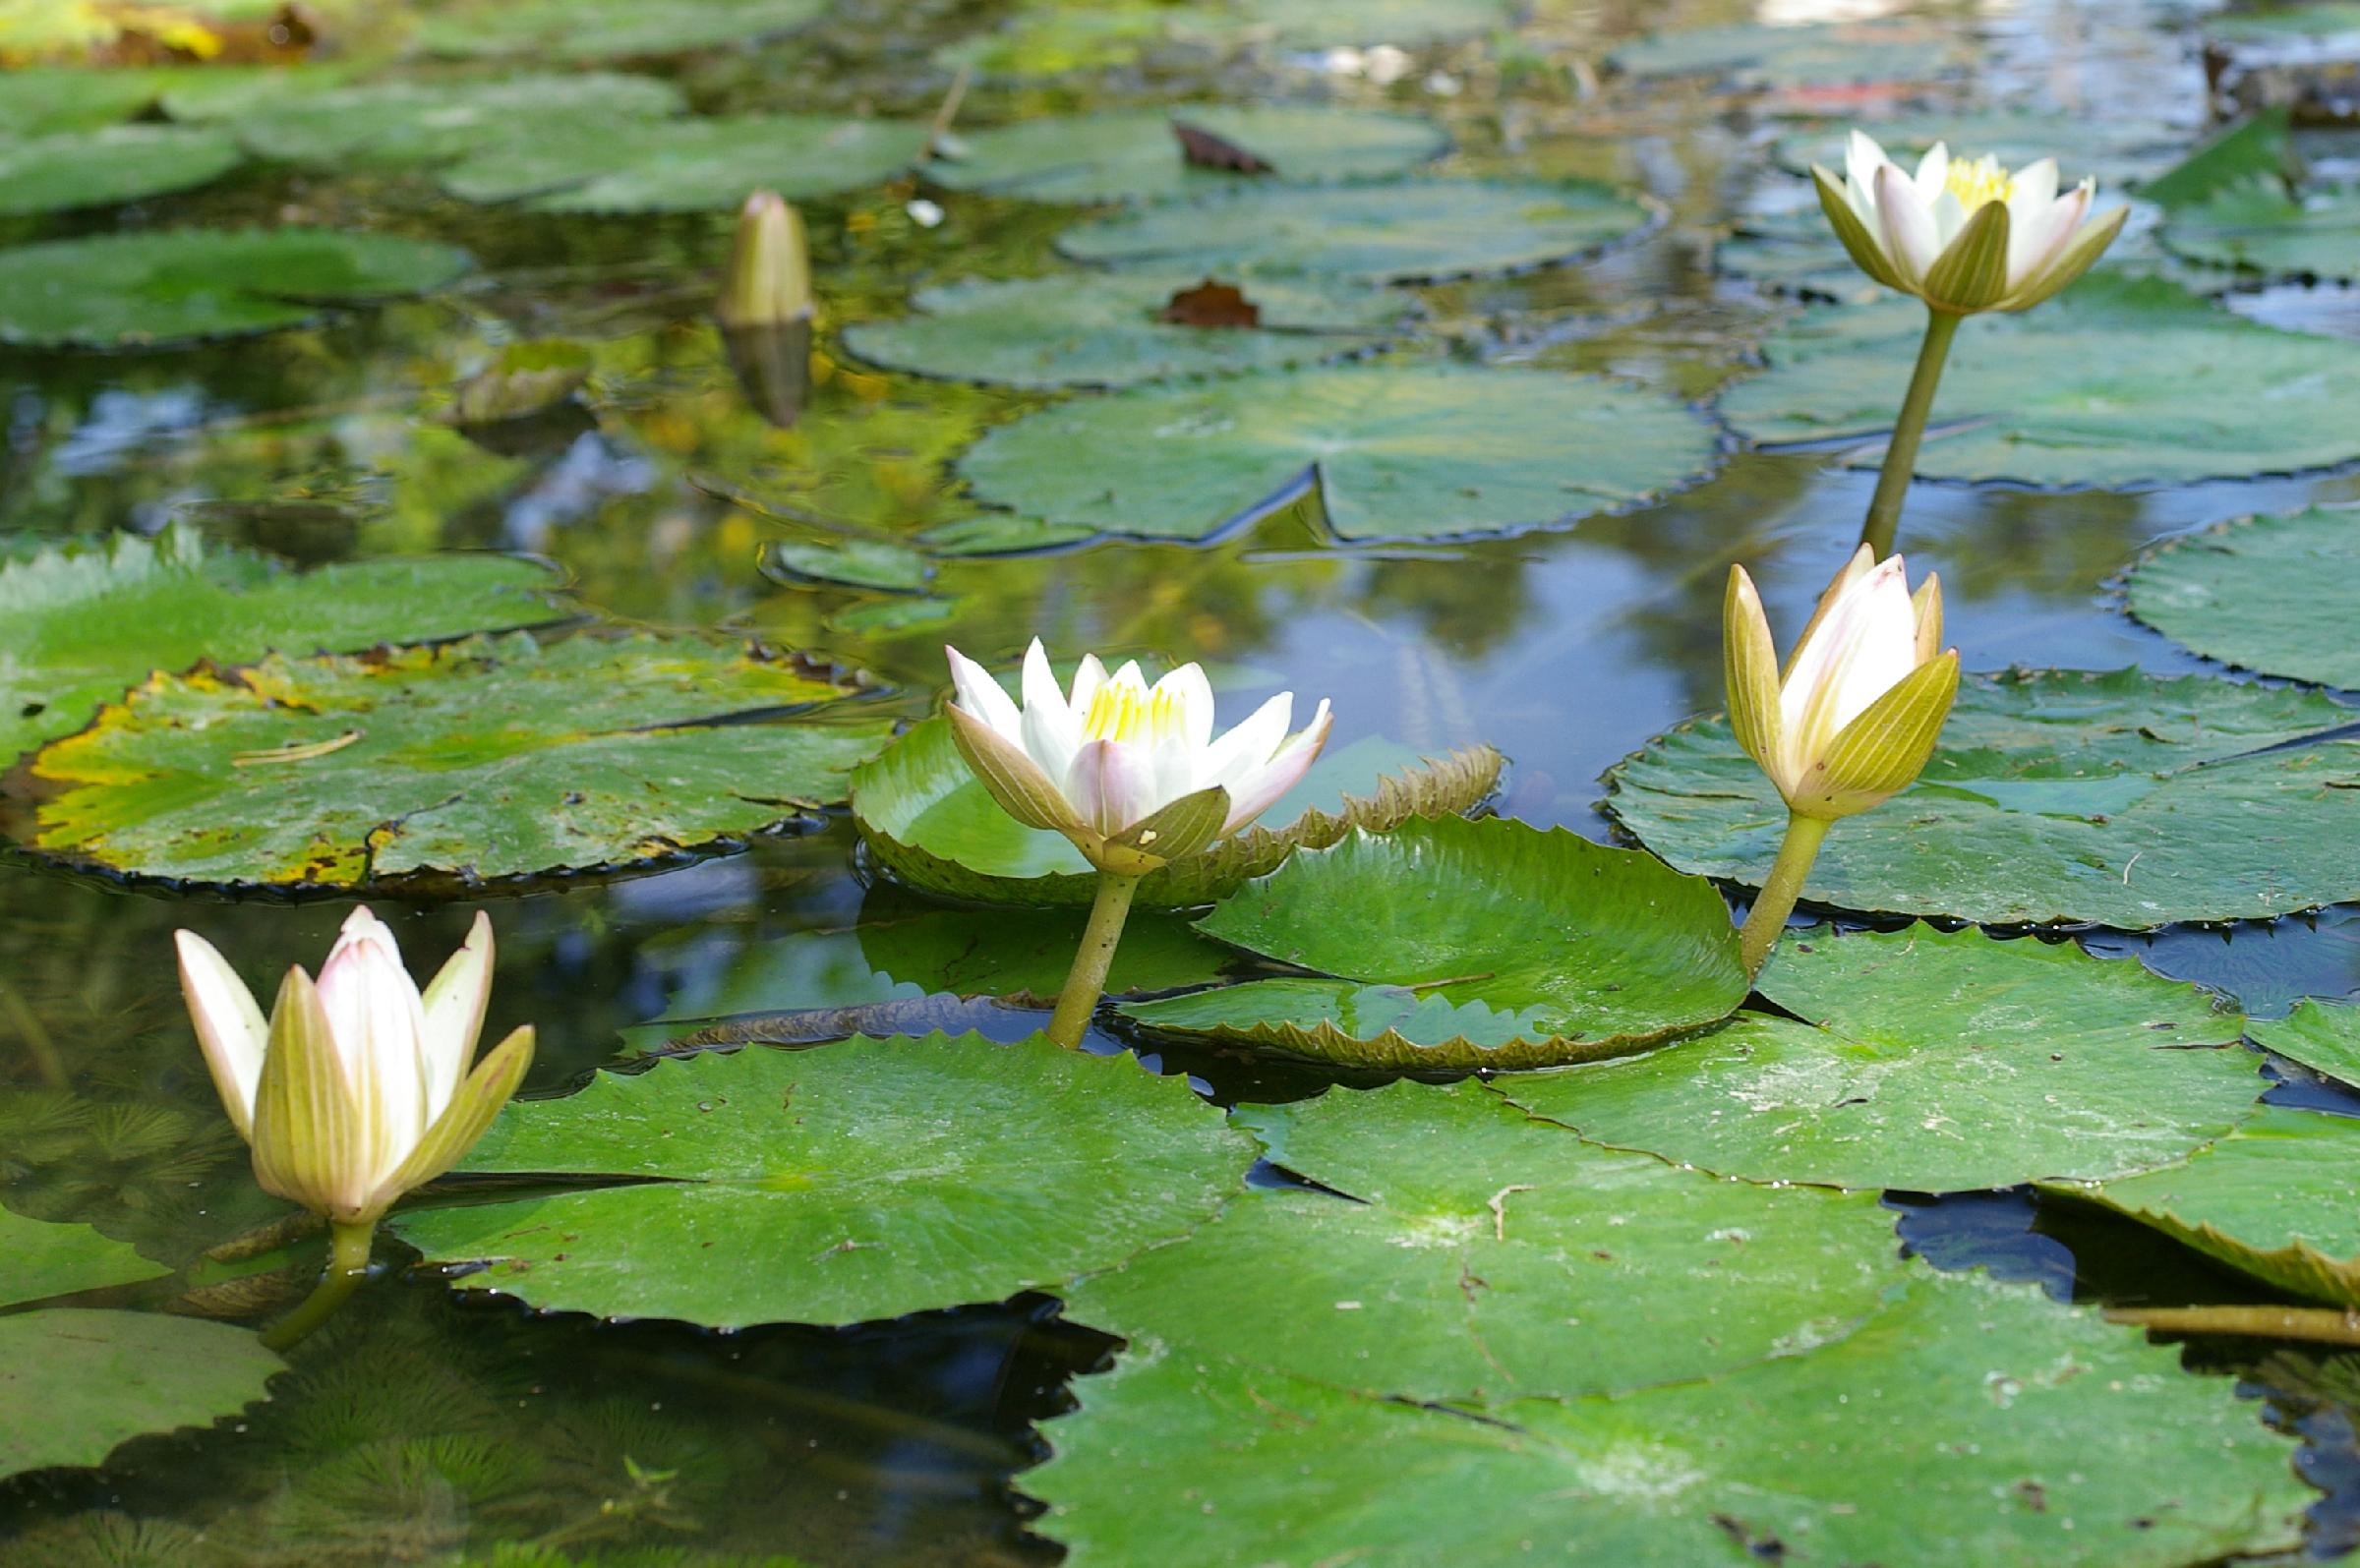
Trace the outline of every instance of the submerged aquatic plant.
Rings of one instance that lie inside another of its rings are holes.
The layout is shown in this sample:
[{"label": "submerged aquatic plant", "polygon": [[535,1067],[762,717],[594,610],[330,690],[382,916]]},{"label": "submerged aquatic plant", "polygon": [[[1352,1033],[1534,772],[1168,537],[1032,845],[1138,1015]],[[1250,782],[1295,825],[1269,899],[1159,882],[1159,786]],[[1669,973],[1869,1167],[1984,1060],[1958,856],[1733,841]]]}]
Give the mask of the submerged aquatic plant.
[{"label": "submerged aquatic plant", "polygon": [[960,752],[997,803],[1025,826],[1061,833],[1098,871],[1097,895],[1080,950],[1047,1032],[1061,1046],[1077,1047],[1103,986],[1137,884],[1146,875],[1244,829],[1300,781],[1325,745],[1332,721],[1325,699],[1306,727],[1290,733],[1294,695],[1281,692],[1223,734],[1213,735],[1214,700],[1209,679],[1194,662],[1171,670],[1150,687],[1135,662],[1109,675],[1095,655],[1084,656],[1069,692],[1059,688],[1040,641],[1034,639],[1025,656],[1022,709],[978,664],[946,646],[957,694],[946,712]]}]

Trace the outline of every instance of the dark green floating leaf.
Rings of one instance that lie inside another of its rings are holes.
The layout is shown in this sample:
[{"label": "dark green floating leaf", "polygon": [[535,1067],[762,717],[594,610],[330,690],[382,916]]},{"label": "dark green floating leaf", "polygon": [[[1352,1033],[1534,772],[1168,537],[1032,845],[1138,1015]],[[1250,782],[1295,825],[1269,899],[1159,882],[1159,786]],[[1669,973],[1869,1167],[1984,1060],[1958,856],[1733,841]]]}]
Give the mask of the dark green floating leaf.
[{"label": "dark green floating leaf", "polygon": [[1677,873],[1649,854],[1599,845],[1563,829],[1542,832],[1516,822],[1418,818],[1381,836],[1358,832],[1328,849],[1297,853],[1275,872],[1235,892],[1202,922],[1208,934],[1283,963],[1345,979],[1270,979],[1125,1008],[1127,1016],[1148,1027],[1348,1065],[1402,1069],[1546,1066],[1610,1056],[1729,1016],[1750,989],[1725,901],[1706,880]]},{"label": "dark green floating leaf", "polygon": [[763,551],[762,565],[766,574],[783,581],[841,585],[874,591],[907,594],[923,593],[933,574],[933,566],[921,552],[888,540],[850,538],[823,543],[806,541],[777,541]]},{"label": "dark green floating leaf", "polygon": [[2256,114],[2205,142],[2177,163],[2141,187],[2141,198],[2169,211],[2204,202],[2221,190],[2261,175],[2284,181],[2292,177],[2298,166],[2290,141],[2290,111],[2283,105]]},{"label": "dark green floating leaf", "polygon": [[2247,1036],[2267,1049],[2344,1084],[2360,1088],[2360,1009],[2304,998],[2283,1018],[2249,1021]]},{"label": "dark green floating leaf", "polygon": [[[2005,923],[2083,922],[2140,931],[2176,921],[2266,918],[2360,898],[2360,828],[2348,810],[2360,773],[2360,742],[2345,736],[2280,750],[2268,749],[2350,723],[2352,712],[2314,692],[2234,684],[2201,675],[2166,679],[2126,671],[2023,671],[1968,678],[1920,782],[1865,817],[1837,823],[1811,872],[1802,897],[1831,907]],[[1787,821],[1783,803],[1719,717],[1680,726],[1610,771],[1610,814],[1678,868],[1757,887],[1768,871]]]},{"label": "dark green floating leaf", "polygon": [[151,1279],[170,1271],[142,1257],[131,1246],[107,1238],[88,1225],[47,1223],[0,1210],[0,1259],[5,1259],[5,1271],[0,1273],[0,1308],[49,1298]]},{"label": "dark green floating leaf", "polygon": [[2178,1161],[2245,1115],[2264,1087],[2258,1059],[2239,1044],[2241,1017],[2214,1010],[2201,991],[2153,976],[2137,964],[2092,958],[2074,946],[1996,940],[1971,930],[1945,934],[1920,924],[1896,933],[1790,933],[1756,987],[1802,1021],[1747,1013],[1721,1028],[1629,1060],[1503,1079],[1497,1086],[1518,1105],[1570,1126],[1591,1139],[1747,1180],[1924,1191],[1986,1190],[2042,1178],[2102,1180]]},{"label": "dark green floating leaf", "polygon": [[[1054,832],[1025,828],[992,801],[959,753],[946,721],[933,717],[914,726],[853,777],[852,809],[867,849],[894,877],[930,893],[1001,904],[1089,904],[1097,879],[1074,845]],[[1468,810],[1491,793],[1504,759],[1485,747],[1434,761],[1373,736],[1323,756],[1301,783],[1253,826],[1208,852],[1150,875],[1136,895],[1142,907],[1175,907],[1211,902],[1276,866],[1301,845],[1320,847],[1336,842],[1357,826],[1384,833],[1411,818]]]},{"label": "dark green floating leaf", "polygon": [[616,869],[737,843],[842,796],[851,768],[873,754],[891,729],[885,721],[780,721],[775,715],[833,703],[856,690],[834,673],[792,657],[688,638],[580,636],[544,648],[522,633],[351,658],[266,659],[243,669],[155,676],[81,733],[45,748],[31,767],[56,791],[40,805],[33,849],[80,866],[196,886],[455,893],[495,882],[582,869]]},{"label": "dark green floating leaf", "polygon": [[202,118],[213,119],[260,156],[315,165],[394,165],[447,161],[525,137],[537,144],[644,134],[623,124],[678,114],[685,104],[678,88],[653,78],[594,72],[458,81],[386,82],[260,95],[214,106],[195,105]]},{"label": "dark green floating leaf", "polygon": [[1744,87],[1808,88],[1890,83],[1930,83],[1972,60],[1966,43],[1954,33],[1924,20],[1895,19],[1797,26],[1740,24],[1665,29],[1610,51],[1606,61],[1617,70],[1639,77],[1712,76]]},{"label": "dark green floating leaf", "polygon": [[537,137],[498,142],[442,171],[442,183],[451,194],[476,202],[523,201],[537,210],[572,212],[645,212],[710,210],[734,207],[754,191],[769,189],[795,201],[879,184],[913,165],[924,147],[927,128],[918,122],[777,115],[647,122],[632,126],[627,134],[552,141]]},{"label": "dark green floating leaf", "polygon": [[397,1227],[435,1262],[490,1261],[460,1284],[513,1294],[539,1307],[733,1326],[771,1321],[854,1323],[1050,1288],[1194,1231],[1241,1185],[1252,1144],[1176,1077],[1154,1077],[1127,1056],[1092,1057],[1058,1049],[1037,1036],[1010,1046],[937,1034],[920,1039],[857,1040],[796,1053],[758,1047],[663,1063],[640,1076],[602,1075],[572,1097],[511,1105],[470,1158],[467,1169],[628,1178],[634,1185],[563,1191],[547,1197],[404,1214]]},{"label": "dark green floating leaf", "polygon": [[2360,34],[2360,4],[2350,0],[2298,0],[2294,3],[2267,5],[2205,18],[2204,29],[2208,36],[2234,42],[2293,42]]},{"label": "dark green floating leaf", "polygon": [[1065,526],[1156,538],[1203,539],[1261,517],[1314,486],[1329,530],[1343,539],[1453,537],[1532,529],[1637,505],[1701,479],[1717,459],[1718,441],[1710,423],[1684,404],[1601,377],[1433,365],[1379,365],[1327,368],[1179,386],[1150,386],[1053,405],[987,432],[956,464],[980,500]]},{"label": "dark green floating leaf", "polygon": [[466,253],[449,246],[394,236],[295,228],[240,231],[192,228],[55,241],[0,251],[0,342],[52,346],[147,347],[298,326],[339,307],[431,292],[455,280],[471,264]]},{"label": "dark green floating leaf", "polygon": [[160,126],[111,126],[97,130],[0,143],[0,215],[43,213],[115,204],[205,185],[237,165],[242,157],[234,139],[212,130]]},{"label": "dark green floating leaf", "polygon": [[17,138],[97,128],[132,118],[155,100],[169,72],[133,69],[111,70],[37,66],[9,70],[5,77],[7,90],[0,93],[0,137]]},{"label": "dark green floating leaf", "polygon": [[505,56],[588,60],[674,54],[724,45],[749,43],[802,27],[824,12],[827,0],[446,0],[420,20],[415,36],[420,48],[446,56]]},{"label": "dark green floating leaf", "polygon": [[2360,187],[2343,187],[2290,199],[2279,181],[2261,180],[2230,186],[2198,204],[2174,212],[2163,241],[2175,253],[2200,263],[2258,272],[2272,278],[2321,279],[2347,283],[2360,281]]},{"label": "dark green floating leaf", "polygon": [[222,1323],[157,1313],[60,1307],[0,1316],[0,1477],[57,1466],[95,1466],[122,1442],[136,1436],[208,1423],[265,1396],[266,1380],[285,1365],[251,1333]]},{"label": "dark green floating leaf", "polygon": [[2128,574],[2125,599],[2133,615],[2203,656],[2241,668],[2343,689],[2360,689],[2360,639],[2345,633],[2354,604],[2360,601],[2360,509],[2341,506],[2237,519],[2199,534],[2168,541],[2144,553]]}]

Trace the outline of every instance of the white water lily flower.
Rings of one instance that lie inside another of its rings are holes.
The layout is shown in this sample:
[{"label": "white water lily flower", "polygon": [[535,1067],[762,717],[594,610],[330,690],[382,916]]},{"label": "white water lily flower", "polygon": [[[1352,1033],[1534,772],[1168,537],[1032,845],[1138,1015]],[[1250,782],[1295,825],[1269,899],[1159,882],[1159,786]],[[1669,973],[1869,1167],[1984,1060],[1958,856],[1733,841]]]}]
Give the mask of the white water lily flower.
[{"label": "white water lily flower", "polygon": [[1899,554],[1878,563],[1863,545],[1827,590],[1781,677],[1767,617],[1744,568],[1733,565],[1725,605],[1725,672],[1732,725],[1742,747],[1768,774],[1793,812],[1831,820],[1868,809],[1915,781],[1925,765],[1957,692],[1957,650],[1936,652],[1943,631],[1939,579],[1930,573],[1913,599]]},{"label": "white water lily flower", "polygon": [[1136,874],[1198,850],[1248,826],[1301,779],[1326,743],[1332,718],[1324,699],[1307,726],[1290,734],[1293,695],[1282,692],[1219,737],[1213,736],[1213,694],[1204,671],[1192,662],[1148,684],[1136,663],[1126,663],[1110,676],[1094,655],[1084,656],[1069,692],[1060,689],[1037,638],[1025,656],[1022,709],[979,665],[946,646],[957,696],[946,712],[962,753],[999,804],[1027,826],[1064,833],[1098,867]]},{"label": "white water lily flower", "polygon": [[468,937],[422,995],[404,967],[393,934],[364,905],[349,915],[316,982],[298,965],[288,970],[266,1024],[251,992],[210,943],[187,929],[176,932],[182,989],[207,1064],[231,1120],[251,1145],[256,1179],[267,1191],[342,1224],[374,1222],[402,1194],[447,1171],[480,1137],[522,1078],[535,1047],[531,1026],[517,1028],[469,1073],[488,999],[495,951],[490,922],[479,912]]},{"label": "white water lily flower", "polygon": [[1914,174],[1894,163],[1874,140],[1857,129],[1850,136],[1844,180],[1815,164],[1811,171],[1824,210],[1852,258],[1872,278],[1950,314],[2025,310],[2056,294],[2087,270],[2117,235],[2129,213],[2125,206],[2096,219],[2089,216],[2096,186],[2091,178],[2060,194],[2056,160],[2044,157],[2009,175],[1992,157],[1957,159],[1939,143],[1920,160]]}]

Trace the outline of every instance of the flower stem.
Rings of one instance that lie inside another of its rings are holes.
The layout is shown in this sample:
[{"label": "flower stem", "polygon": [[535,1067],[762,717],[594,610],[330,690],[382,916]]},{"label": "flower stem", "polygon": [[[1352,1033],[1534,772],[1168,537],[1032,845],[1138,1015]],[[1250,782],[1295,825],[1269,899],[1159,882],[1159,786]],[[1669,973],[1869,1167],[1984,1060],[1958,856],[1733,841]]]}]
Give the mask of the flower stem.
[{"label": "flower stem", "polygon": [[331,1229],[331,1253],[325,1275],[311,1295],[293,1311],[262,1334],[262,1343],[272,1351],[285,1351],[320,1327],[367,1277],[373,1244],[375,1220],[359,1222],[333,1222]]},{"label": "flower stem", "polygon": [[1741,958],[1748,975],[1758,974],[1790,916],[1833,820],[1791,812],[1786,833],[1770,874],[1752,905],[1740,934]]},{"label": "flower stem", "polygon": [[1904,403],[1892,432],[1873,497],[1861,531],[1860,542],[1869,546],[1878,561],[1892,553],[1904,496],[1913,476],[1919,445],[1951,343],[1963,316],[1929,308],[1927,325]]},{"label": "flower stem", "polygon": [[1103,990],[1140,877],[1101,869],[1090,918],[1081,945],[1047,1029],[1048,1038],[1065,1049],[1078,1049]]}]

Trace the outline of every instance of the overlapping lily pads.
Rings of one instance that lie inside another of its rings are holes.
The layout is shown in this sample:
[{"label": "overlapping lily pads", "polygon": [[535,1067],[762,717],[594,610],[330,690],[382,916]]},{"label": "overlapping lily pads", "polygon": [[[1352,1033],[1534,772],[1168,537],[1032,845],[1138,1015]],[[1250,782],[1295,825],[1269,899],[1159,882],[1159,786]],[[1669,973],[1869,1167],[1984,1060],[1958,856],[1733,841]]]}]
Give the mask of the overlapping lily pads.
[{"label": "overlapping lily pads", "polygon": [[783,114],[653,121],[633,126],[628,136],[511,139],[495,143],[443,170],[441,184],[454,195],[475,202],[520,202],[537,210],[563,212],[645,212],[709,210],[733,207],[755,190],[772,190],[794,201],[881,183],[911,166],[924,149],[927,128],[918,122]]},{"label": "overlapping lily pads", "polygon": [[[959,753],[946,721],[935,717],[914,726],[852,778],[852,808],[867,852],[894,877],[928,892],[997,903],[1088,904],[1094,895],[1096,877],[1072,843],[1056,833],[1024,827],[993,802]],[[1374,737],[1329,752],[1255,825],[1208,851],[1154,872],[1142,882],[1136,898],[1147,908],[1210,903],[1278,865],[1299,846],[1321,847],[1340,841],[1356,826],[1384,833],[1414,817],[1465,811],[1490,794],[1504,760],[1488,747],[1455,753],[1438,761]]]},{"label": "overlapping lily pads", "polygon": [[803,27],[824,12],[827,0],[446,0],[417,24],[416,44],[434,54],[464,57],[502,56],[587,60],[669,54],[725,45],[750,43]]},{"label": "overlapping lily pads", "polygon": [[[2167,679],[2126,671],[2024,671],[1968,678],[1921,780],[1867,819],[1837,824],[1812,869],[1802,897],[1826,906],[2006,923],[2086,922],[2138,931],[2176,921],[2270,917],[2360,898],[2360,833],[2351,786],[2360,781],[2360,740],[2340,735],[2293,745],[2349,724],[2352,712],[2315,692],[2235,684],[2197,675]],[[1630,832],[1679,868],[1759,886],[1784,832],[1785,806],[1720,718],[1679,726],[1611,771],[1608,811]]]},{"label": "overlapping lily pads", "polygon": [[685,101],[671,84],[643,76],[593,72],[454,81],[396,81],[275,93],[224,103],[188,105],[185,111],[218,123],[260,156],[311,164],[399,165],[452,160],[517,138],[524,128],[535,143],[569,142],[586,137],[641,134],[621,131],[620,123],[660,119],[680,112]]},{"label": "overlapping lily pads", "polygon": [[688,638],[579,636],[545,647],[523,633],[307,661],[274,655],[245,668],[154,676],[84,731],[45,748],[31,768],[46,789],[30,848],[78,865],[178,884],[306,891],[395,889],[429,895],[563,871],[623,868],[737,844],[841,797],[851,769],[875,753],[891,729],[885,722],[813,712],[856,693],[851,680],[793,656]]},{"label": "overlapping lily pads", "polygon": [[2317,1073],[2360,1089],[2360,1009],[2305,998],[2281,1018],[2252,1021],[2248,1026],[2248,1036],[2265,1048]]},{"label": "overlapping lily pads", "polygon": [[1110,1266],[1203,1225],[1244,1179],[1253,1145],[1177,1078],[1156,1078],[1127,1056],[1095,1057],[1065,1051],[1036,1036],[1013,1045],[939,1035],[916,1039],[863,1040],[791,1053],[767,1048],[662,1063],[639,1076],[603,1075],[572,1097],[509,1106],[465,1168],[625,1181],[629,1183],[404,1215],[399,1230],[435,1262],[486,1261],[459,1284],[515,1295],[539,1307],[731,1326],[780,1320],[840,1324],[1008,1297]]},{"label": "overlapping lily pads", "polygon": [[[2360,458],[2360,427],[2334,413],[2360,397],[2360,346],[2258,326],[2167,281],[2092,274],[2036,315],[1977,317],[1960,332],[1915,470],[1920,477],[2104,488],[2302,471]],[[1913,301],[1808,313],[1766,340],[1767,372],[1725,392],[1718,410],[1740,433],[1764,445],[1872,437],[1889,429],[1923,323],[1923,310]],[[1851,448],[1844,462],[1873,468],[1883,455],[1880,444]]]},{"label": "overlapping lily pads", "polygon": [[2347,283],[2360,281],[2360,188],[2345,187],[2290,198],[2279,181],[2264,180],[2232,185],[2200,203],[2173,213],[2164,241],[2173,252],[2197,262],[2257,272],[2272,278],[2321,279]]},{"label": "overlapping lily pads", "polygon": [[1544,832],[1516,822],[1416,819],[1383,835],[1356,833],[1327,850],[1307,851],[1228,898],[1202,922],[1208,934],[1279,962],[1337,978],[1273,978],[1125,1008],[1129,1018],[1154,1029],[1349,1065],[1402,1069],[1546,1066],[1615,1055],[1729,1016],[1750,989],[1725,902],[1705,879],[1680,875],[1649,854],[1601,846],[1562,829]]},{"label": "overlapping lily pads", "polygon": [[2327,630],[2343,626],[2360,595],[2360,508],[2330,506],[2234,520],[2205,532],[2166,542],[2144,554],[2127,574],[2126,601],[2132,614],[2200,654],[2237,667],[2344,689],[2360,689],[2360,640]]},{"label": "overlapping lily pads", "polygon": [[994,429],[958,460],[957,469],[981,501],[1057,524],[1151,538],[1201,539],[1249,523],[1316,489],[1328,528],[1343,539],[1452,537],[1536,528],[1640,504],[1703,477],[1719,456],[1711,423],[1683,404],[1605,378],[1530,371],[1389,364],[1306,370],[1192,385],[1137,387],[1114,396],[1059,403]]},{"label": "overlapping lily pads", "polygon": [[1898,932],[1789,935],[1756,986],[1795,1019],[1757,1014],[1633,1059],[1503,1079],[1495,1086],[1523,1108],[1564,1123],[1593,1140],[1749,1180],[1932,1191],[2000,1188],[2041,1178],[2097,1180],[2154,1169],[2183,1158],[2245,1116],[2264,1087],[2258,1059],[2240,1044],[2241,1017],[2214,1010],[2204,994],[2128,964],[2093,958],[2071,946],[1996,940],[1972,930],[1945,933],[1920,925]]},{"label": "overlapping lily pads", "polygon": [[120,126],[15,141],[0,139],[0,215],[42,213],[126,203],[207,184],[243,160],[234,139],[206,128]]}]

